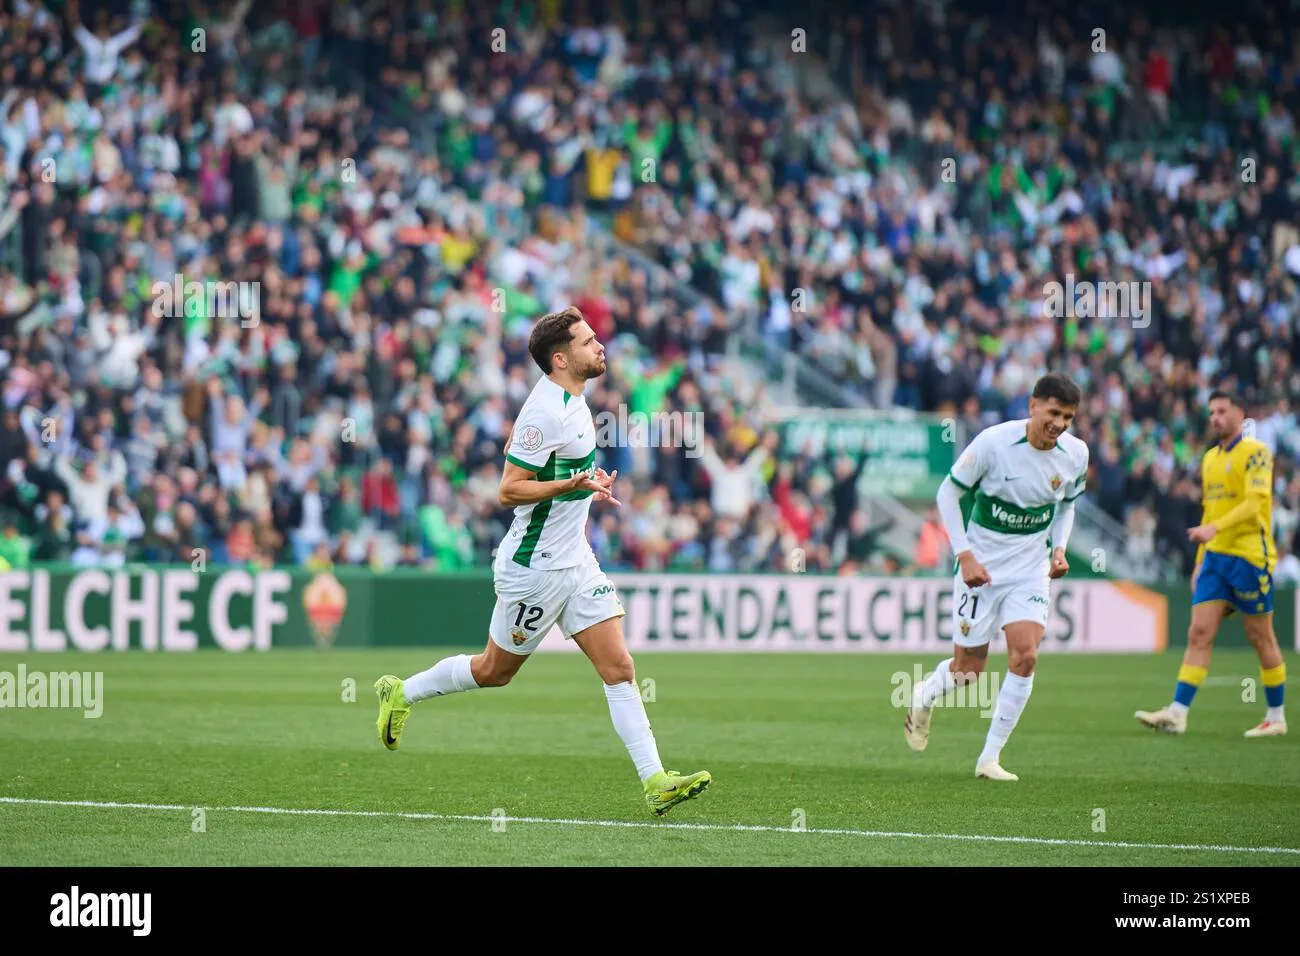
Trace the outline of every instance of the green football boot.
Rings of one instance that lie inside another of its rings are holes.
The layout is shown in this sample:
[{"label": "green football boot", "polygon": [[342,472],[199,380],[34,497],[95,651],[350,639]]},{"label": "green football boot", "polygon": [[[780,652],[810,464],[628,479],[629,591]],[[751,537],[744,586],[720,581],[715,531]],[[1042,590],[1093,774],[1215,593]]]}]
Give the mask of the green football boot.
[{"label": "green football boot", "polygon": [[675,805],[696,796],[705,790],[713,780],[709,771],[701,771],[685,776],[680,775],[677,771],[661,771],[644,782],[646,803],[654,814],[663,815]]},{"label": "green football boot", "polygon": [[392,675],[384,675],[374,685],[379,701],[380,708],[377,723],[379,739],[388,750],[398,749],[404,724],[410,713],[410,706],[404,695],[402,679]]}]

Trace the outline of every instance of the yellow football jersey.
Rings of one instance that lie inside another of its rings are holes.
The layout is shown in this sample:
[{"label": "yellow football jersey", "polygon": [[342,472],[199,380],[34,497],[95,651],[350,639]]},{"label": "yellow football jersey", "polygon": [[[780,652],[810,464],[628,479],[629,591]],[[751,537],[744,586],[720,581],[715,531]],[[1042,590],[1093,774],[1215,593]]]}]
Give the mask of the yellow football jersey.
[{"label": "yellow football jersey", "polygon": [[1198,564],[1205,551],[1239,557],[1271,572],[1277,557],[1272,532],[1272,503],[1273,459],[1268,447],[1254,438],[1239,436],[1225,448],[1217,444],[1206,452],[1202,461],[1202,524],[1214,524],[1217,530],[1215,537],[1197,553]]}]

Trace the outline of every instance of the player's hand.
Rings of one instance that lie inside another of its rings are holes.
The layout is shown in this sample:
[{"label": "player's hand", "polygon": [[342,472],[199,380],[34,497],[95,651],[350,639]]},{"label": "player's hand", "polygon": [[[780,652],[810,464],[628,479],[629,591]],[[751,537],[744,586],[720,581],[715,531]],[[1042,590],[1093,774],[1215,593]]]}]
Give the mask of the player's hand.
[{"label": "player's hand", "polygon": [[588,472],[581,472],[575,475],[566,482],[563,493],[580,490],[591,491],[594,495],[596,501],[608,501],[620,508],[622,503],[614,498],[610,491],[614,476],[604,473],[602,469],[597,469],[596,473]]},{"label": "player's hand", "polygon": [[1214,538],[1218,530],[1215,525],[1210,524],[1194,527],[1188,531],[1188,537],[1191,542],[1198,544],[1207,544]]},{"label": "player's hand", "polygon": [[594,481],[603,487],[604,491],[596,495],[596,501],[608,501],[617,507],[621,507],[621,503],[612,495],[612,485],[618,474],[617,469],[612,473],[606,473],[602,468],[597,468]]},{"label": "player's hand", "polygon": [[1062,577],[1068,573],[1069,569],[1069,564],[1063,549],[1058,548],[1054,550],[1052,555],[1049,576],[1050,579],[1056,579]]},{"label": "player's hand", "polygon": [[958,558],[963,581],[967,587],[974,588],[990,583],[991,579],[988,572],[984,567],[974,556],[972,552],[966,551]]}]

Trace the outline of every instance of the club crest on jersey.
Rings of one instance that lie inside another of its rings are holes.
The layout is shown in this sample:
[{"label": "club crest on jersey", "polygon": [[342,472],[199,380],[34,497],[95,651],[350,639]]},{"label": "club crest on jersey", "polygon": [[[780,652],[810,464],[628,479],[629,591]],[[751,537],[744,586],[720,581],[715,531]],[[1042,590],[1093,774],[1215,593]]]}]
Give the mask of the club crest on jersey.
[{"label": "club crest on jersey", "polygon": [[963,635],[964,636],[968,636],[972,626],[970,621],[963,619],[960,623],[960,629]]},{"label": "club crest on jersey", "polygon": [[540,448],[543,442],[543,435],[539,428],[530,425],[525,427],[521,432],[520,437],[520,443],[523,448],[528,451],[535,451]]},{"label": "club crest on jersey", "polygon": [[511,633],[512,640],[515,646],[520,646],[528,640],[528,636],[522,628],[514,628]]},{"label": "club crest on jersey", "polygon": [[1050,480],[1050,484],[1053,491],[1058,490],[1062,483],[1062,478],[1058,475],[1053,475]]}]

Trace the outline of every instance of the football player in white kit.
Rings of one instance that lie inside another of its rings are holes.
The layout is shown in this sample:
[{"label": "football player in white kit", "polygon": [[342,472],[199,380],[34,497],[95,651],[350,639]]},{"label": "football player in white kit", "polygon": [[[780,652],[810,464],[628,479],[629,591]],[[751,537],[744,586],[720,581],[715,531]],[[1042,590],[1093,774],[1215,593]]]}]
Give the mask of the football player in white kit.
[{"label": "football player in white kit", "polygon": [[[915,752],[927,747],[933,707],[958,685],[974,681],[985,667],[990,641],[1000,629],[1006,640],[1009,673],[1002,683],[983,751],[976,762],[977,778],[1013,781],[1019,778],[1001,767],[1000,756],[1031,695],[1038,647],[1044,635],[1050,607],[1049,582],[1069,572],[1066,548],[1074,517],[1074,501],[1085,491],[1090,454],[1085,442],[1067,432],[1081,399],[1081,389],[1063,374],[1043,375],[1031,394],[1030,417],[985,428],[968,446],[941,485],[936,500],[957,561],[953,596],[954,656],[940,663],[915,691],[905,719],[905,740]],[[962,517],[962,494],[974,494],[968,522]]]},{"label": "football player in white kit", "polygon": [[592,500],[619,504],[610,491],[616,475],[595,467],[596,429],[584,395],[586,382],[606,372],[605,350],[579,310],[572,308],[540,318],[530,335],[529,352],[544,373],[521,408],[509,440],[499,495],[502,506],[515,508],[513,523],[497,551],[493,566],[496,600],[483,653],[449,657],[405,680],[386,674],[374,684],[381,705],[377,728],[383,746],[396,751],[412,704],[431,697],[508,684],[555,624],[586,654],[602,679],[612,720],[640,776],[647,805],[657,816],[703,791],[713,780],[707,770],[684,775],[662,767],[622,631],[623,609],[614,586],[600,568],[587,539],[586,524]]}]

